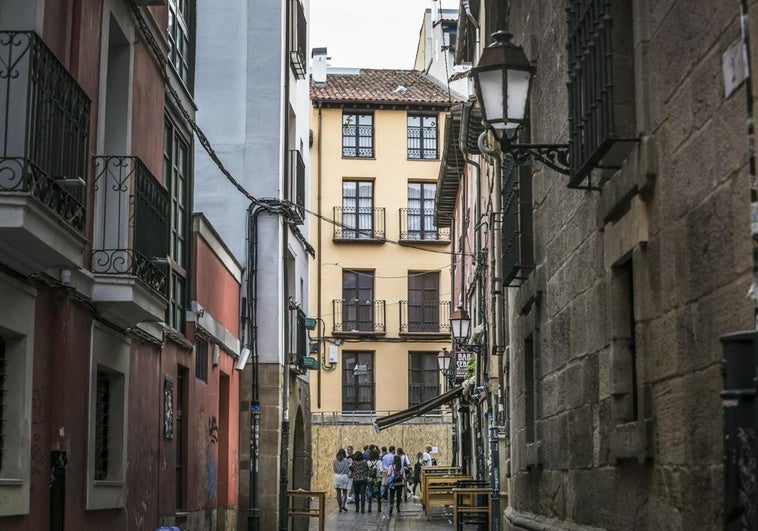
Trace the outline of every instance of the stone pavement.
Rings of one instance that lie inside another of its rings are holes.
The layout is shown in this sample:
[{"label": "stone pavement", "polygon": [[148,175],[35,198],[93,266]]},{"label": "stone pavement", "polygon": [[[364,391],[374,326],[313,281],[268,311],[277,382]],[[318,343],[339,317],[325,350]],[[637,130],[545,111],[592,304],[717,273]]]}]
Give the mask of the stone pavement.
[{"label": "stone pavement", "polygon": [[[325,530],[363,531],[396,530],[400,531],[415,530],[449,530],[453,528],[452,521],[452,509],[445,507],[433,507],[432,517],[429,522],[424,515],[420,501],[410,499],[406,502],[401,504],[400,512],[395,512],[390,516],[388,510],[388,504],[382,503],[382,513],[377,513],[375,502],[372,507],[373,513],[356,513],[354,504],[348,504],[349,511],[340,513],[335,499],[326,499],[326,513]],[[318,531],[318,519],[311,519],[309,531]]]}]

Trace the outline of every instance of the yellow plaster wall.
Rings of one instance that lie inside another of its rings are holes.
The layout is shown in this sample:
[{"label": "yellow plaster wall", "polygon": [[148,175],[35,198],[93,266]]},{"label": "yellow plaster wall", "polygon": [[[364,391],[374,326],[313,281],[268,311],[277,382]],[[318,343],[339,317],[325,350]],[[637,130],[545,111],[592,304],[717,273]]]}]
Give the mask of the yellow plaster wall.
[{"label": "yellow plaster wall", "polygon": [[[408,407],[408,354],[412,351],[438,352],[442,346],[449,346],[449,339],[418,342],[405,341],[399,336],[400,318],[399,300],[407,300],[407,276],[409,272],[439,270],[439,295],[441,301],[450,301],[450,266],[449,245],[418,244],[431,252],[388,242],[381,244],[355,243],[333,243],[333,224],[321,221],[321,246],[318,242],[318,222],[311,223],[310,241],[314,243],[317,250],[316,260],[311,262],[311,287],[309,315],[318,316],[317,295],[318,278],[317,261],[321,262],[321,317],[325,323],[327,336],[331,336],[333,329],[332,300],[342,298],[342,269],[375,270],[374,297],[385,301],[386,315],[386,334],[383,341],[345,339],[340,347],[339,361],[330,372],[321,368],[321,381],[312,373],[311,384],[312,411],[341,411],[342,352],[346,350],[374,352],[375,388],[375,406],[377,411],[400,410]],[[318,209],[319,179],[321,183],[321,214],[333,220],[333,207],[342,205],[342,179],[374,181],[374,207],[385,207],[386,238],[395,242],[399,241],[400,219],[399,209],[407,207],[407,185],[409,181],[437,182],[440,160],[407,160],[407,112],[403,110],[374,110],[374,159],[342,158],[342,109],[320,109],[321,133],[319,135],[319,109],[314,107],[311,120],[314,136],[311,152],[311,186],[310,209]],[[444,136],[444,113],[439,113],[438,154],[442,152],[442,140]]]},{"label": "yellow plaster wall", "polygon": [[393,445],[402,448],[413,463],[417,452],[422,451],[427,444],[438,447],[439,453],[434,455],[439,464],[450,464],[452,460],[452,424],[401,424],[384,430],[377,435],[372,425],[338,426],[312,426],[314,475],[311,483],[313,491],[326,491],[328,497],[334,497],[332,463],[338,450],[350,444],[356,449],[368,444],[375,444],[380,447]]}]

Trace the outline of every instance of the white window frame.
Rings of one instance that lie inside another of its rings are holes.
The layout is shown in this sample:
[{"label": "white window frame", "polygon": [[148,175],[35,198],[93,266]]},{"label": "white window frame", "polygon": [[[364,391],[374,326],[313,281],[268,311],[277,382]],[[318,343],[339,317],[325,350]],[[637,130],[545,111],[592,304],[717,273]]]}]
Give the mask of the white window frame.
[{"label": "white window frame", "polygon": [[3,469],[0,473],[0,516],[22,515],[29,514],[30,501],[31,439],[32,407],[32,386],[36,290],[0,273],[0,298],[6,308],[13,308],[13,311],[0,312],[0,333],[6,341],[7,378],[8,392],[7,397],[5,431],[5,453]]},{"label": "white window frame", "polygon": [[[130,339],[96,321],[92,325],[92,343],[90,361],[90,368],[87,470],[87,510],[125,507],[126,493],[129,367]],[[104,480],[95,480],[95,434],[97,376],[98,370],[103,370],[111,375],[111,422],[110,426],[112,446],[110,450],[108,478]]]}]

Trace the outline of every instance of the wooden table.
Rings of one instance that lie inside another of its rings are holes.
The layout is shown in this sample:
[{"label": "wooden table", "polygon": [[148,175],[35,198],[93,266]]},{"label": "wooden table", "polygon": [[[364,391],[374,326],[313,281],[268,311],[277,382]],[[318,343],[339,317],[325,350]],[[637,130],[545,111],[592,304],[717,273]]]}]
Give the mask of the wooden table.
[{"label": "wooden table", "polygon": [[[287,513],[288,517],[292,517],[319,518],[319,530],[324,531],[325,527],[325,500],[326,492],[320,491],[287,490],[288,500],[288,506]],[[298,498],[318,498],[318,508],[295,507],[292,503]]]}]

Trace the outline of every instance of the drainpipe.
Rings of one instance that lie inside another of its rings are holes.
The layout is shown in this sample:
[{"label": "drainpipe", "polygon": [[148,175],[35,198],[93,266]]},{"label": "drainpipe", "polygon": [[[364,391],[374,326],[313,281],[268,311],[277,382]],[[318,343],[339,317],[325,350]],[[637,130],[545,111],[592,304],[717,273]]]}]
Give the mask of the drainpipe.
[{"label": "drainpipe", "polygon": [[[492,244],[492,255],[490,259],[490,283],[493,325],[493,350],[502,364],[503,340],[503,330],[505,325],[503,318],[504,291],[502,268],[502,204],[501,200],[503,163],[502,153],[488,148],[486,144],[487,131],[483,131],[478,140],[478,144],[482,154],[490,158],[494,163],[495,172],[491,196],[493,220],[491,224]],[[494,516],[491,527],[492,531],[499,531],[500,527],[499,462],[499,444],[494,416],[497,406],[497,401],[490,389],[490,405],[488,417],[488,435],[490,450],[490,476],[492,513]],[[499,215],[499,223],[493,218]]]}]

